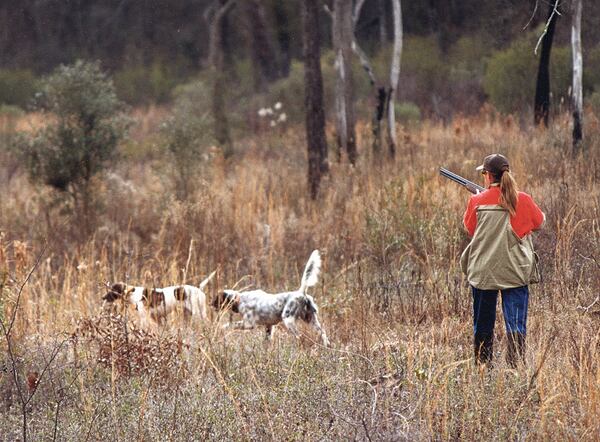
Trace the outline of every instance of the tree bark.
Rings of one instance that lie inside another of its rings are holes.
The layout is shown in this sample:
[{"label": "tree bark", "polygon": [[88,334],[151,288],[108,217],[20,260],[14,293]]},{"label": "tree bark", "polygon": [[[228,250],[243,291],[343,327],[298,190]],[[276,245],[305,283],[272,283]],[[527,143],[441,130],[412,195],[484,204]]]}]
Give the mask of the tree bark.
[{"label": "tree bark", "polygon": [[305,70],[305,96],[306,130],[308,157],[308,182],[311,199],[317,199],[321,178],[323,174],[328,172],[327,147],[325,132],[325,119],[323,103],[323,83],[320,62],[320,46],[319,23],[320,0],[306,0],[302,2],[303,34],[303,46]]},{"label": "tree bark", "polygon": [[337,147],[336,151],[338,162],[341,158],[341,151],[345,150],[351,164],[355,165],[357,156],[355,126],[355,118],[353,102],[353,79],[350,61],[353,35],[353,14],[351,1],[343,0],[335,0],[333,15],[333,44],[335,56],[336,84],[335,104],[336,110],[336,131]]},{"label": "tree bark", "polygon": [[387,30],[386,15],[385,0],[378,0],[377,5],[378,10],[379,28],[379,35],[380,45],[384,46],[387,42]]},{"label": "tree bark", "polygon": [[292,37],[289,29],[290,25],[287,12],[284,3],[278,0],[274,2],[273,11],[277,38],[279,49],[281,55],[279,68],[281,77],[284,78],[289,75],[291,63],[291,50],[290,45]]},{"label": "tree bark", "polygon": [[534,123],[538,125],[543,122],[546,128],[548,124],[550,101],[550,80],[549,67],[552,44],[556,21],[558,17],[557,11],[559,0],[556,0],[549,5],[549,12],[547,26],[544,34],[542,38],[542,45],[536,85],[534,109]]},{"label": "tree bark", "polygon": [[233,144],[231,139],[227,115],[225,108],[225,78],[223,72],[224,65],[223,42],[221,28],[222,22],[226,14],[235,3],[236,0],[216,0],[205,10],[205,17],[209,25],[209,46],[208,61],[212,83],[212,98],[211,109],[214,121],[214,136],[223,153],[224,157],[228,157],[232,155],[233,151]]},{"label": "tree bark", "polygon": [[572,134],[573,140],[573,147],[576,151],[580,147],[583,137],[583,108],[582,77],[583,68],[582,55],[581,30],[582,4],[582,0],[573,0],[571,35],[573,70],[572,88],[573,108],[573,130]]},{"label": "tree bark", "polygon": [[388,107],[388,141],[389,153],[392,158],[395,156],[397,142],[395,120],[395,96],[397,92],[398,83],[400,71],[400,63],[402,51],[403,39],[403,32],[402,21],[401,4],[401,0],[392,0],[394,20],[394,42],[390,72],[390,83]]},{"label": "tree bark", "polygon": [[278,77],[278,65],[276,52],[271,42],[271,34],[266,16],[264,4],[262,0],[245,0],[244,5],[247,29],[249,40],[254,79],[254,87],[256,91],[262,91],[271,82],[275,81]]}]

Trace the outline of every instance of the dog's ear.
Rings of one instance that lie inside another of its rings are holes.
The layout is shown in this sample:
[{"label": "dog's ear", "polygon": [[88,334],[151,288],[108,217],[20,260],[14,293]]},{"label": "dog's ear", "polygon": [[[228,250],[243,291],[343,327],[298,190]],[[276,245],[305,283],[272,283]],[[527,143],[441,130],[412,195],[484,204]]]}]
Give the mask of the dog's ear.
[{"label": "dog's ear", "polygon": [[115,292],[111,290],[112,291],[107,292],[102,298],[102,300],[109,302],[114,302],[118,297],[115,293]]},{"label": "dog's ear", "polygon": [[102,299],[108,302],[113,302],[118,299],[122,296],[124,291],[125,285],[124,283],[116,283],[109,287],[108,288],[108,292],[104,295]]},{"label": "dog's ear", "polygon": [[239,313],[239,294],[237,291],[229,290],[225,290],[223,293],[224,300],[223,303],[223,307],[230,308],[233,313]]}]

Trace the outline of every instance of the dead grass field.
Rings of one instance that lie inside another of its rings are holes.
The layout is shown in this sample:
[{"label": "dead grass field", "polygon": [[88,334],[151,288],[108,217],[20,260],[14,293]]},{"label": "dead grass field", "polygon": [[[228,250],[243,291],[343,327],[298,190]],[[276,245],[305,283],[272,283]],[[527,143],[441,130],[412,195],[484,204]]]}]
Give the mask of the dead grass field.
[{"label": "dead grass field", "polygon": [[[20,440],[25,414],[29,440],[598,440],[600,436],[600,303],[586,309],[600,293],[600,126],[592,114],[586,120],[586,152],[576,157],[571,156],[569,122],[558,118],[550,131],[538,130],[485,110],[478,118],[458,119],[447,125],[429,122],[401,132],[397,161],[372,162],[366,140],[369,128],[359,124],[360,161],[356,170],[334,162],[318,203],[306,198],[305,148],[300,128],[260,134],[237,143],[238,154],[228,163],[213,154],[198,173],[195,196],[185,203],[174,200],[153,144],[152,123],[160,112],[155,110],[124,149],[124,158],[97,186],[100,197],[93,237],[78,237],[76,215],[61,212],[49,190],[31,186],[22,172],[8,161],[0,165],[0,312],[6,322],[13,314],[20,286],[42,252],[39,262],[22,292],[12,335],[19,389],[4,338],[0,346],[0,440]],[[472,362],[471,295],[457,263],[467,238],[460,224],[469,193],[437,176],[440,165],[476,181],[473,167],[491,152],[501,152],[509,157],[521,189],[533,195],[549,218],[545,229],[536,235],[535,244],[542,258],[544,283],[532,286],[526,366],[513,371],[504,363],[504,328],[498,314],[495,367],[482,373]],[[309,332],[299,343],[281,329],[270,347],[263,344],[263,331],[222,331],[214,312],[211,322],[189,330],[175,317],[168,326],[138,331],[132,311],[117,317],[100,316],[104,281],[126,280],[136,284],[197,283],[216,268],[219,275],[209,286],[210,294],[237,283],[274,291],[297,288],[305,261],[315,247],[323,251],[324,265],[321,281],[312,292],[321,309],[322,321],[333,345],[324,349]]]}]

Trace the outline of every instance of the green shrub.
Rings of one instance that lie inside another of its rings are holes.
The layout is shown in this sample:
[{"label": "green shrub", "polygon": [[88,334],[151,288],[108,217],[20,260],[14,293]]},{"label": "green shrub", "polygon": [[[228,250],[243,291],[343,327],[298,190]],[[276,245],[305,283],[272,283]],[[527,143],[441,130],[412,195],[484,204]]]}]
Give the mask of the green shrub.
[{"label": "green shrub", "polygon": [[593,111],[596,115],[600,115],[600,85],[596,85],[594,92],[589,96],[588,102]]},{"label": "green shrub", "polygon": [[213,141],[212,118],[210,114],[210,89],[205,81],[200,79],[179,87],[174,92],[175,102],[172,114],[161,127],[161,132],[164,140],[163,147],[169,159],[168,164],[171,170],[167,175],[171,178],[177,197],[182,200],[186,199],[192,194],[199,176],[199,171],[201,164],[207,153],[207,149]]},{"label": "green shrub", "polygon": [[404,101],[395,103],[395,112],[396,118],[400,121],[404,123],[413,123],[421,121],[421,112],[419,107],[415,104],[411,102]]},{"label": "green shrub", "polygon": [[171,92],[178,82],[178,78],[173,69],[162,63],[156,62],[149,66],[139,65],[125,68],[114,75],[114,83],[118,97],[129,104],[135,105],[167,102],[171,97]]},{"label": "green shrub", "polygon": [[101,70],[99,64],[81,61],[68,66],[62,65],[42,81],[42,89],[36,104],[36,110],[45,114],[48,125],[36,132],[23,134],[19,143],[19,152],[24,158],[31,180],[49,185],[72,198],[77,214],[83,217],[81,227],[85,229],[90,218],[92,191],[89,182],[115,159],[117,143],[124,137],[128,121],[120,112],[122,106],[116,95],[112,81]]},{"label": "green shrub", "polygon": [[588,52],[583,54],[583,83],[584,93],[593,91],[595,92],[600,91],[600,46],[596,46]]},{"label": "green shrub", "polygon": [[[483,87],[493,105],[503,112],[513,112],[533,106],[539,60],[539,50],[537,57],[534,53],[538,33],[532,33],[525,37],[514,41],[510,47],[493,53],[487,62],[483,83]],[[560,99],[568,96],[568,89],[571,83],[571,69],[570,48],[555,45],[552,50],[550,68],[550,80],[553,104],[559,103]]]},{"label": "green shrub", "polygon": [[33,97],[36,89],[37,80],[32,72],[28,70],[12,70],[0,69],[0,105],[11,105],[23,108],[27,106]]},{"label": "green shrub", "polygon": [[[420,104],[430,103],[432,94],[443,95],[448,86],[448,64],[444,60],[438,44],[434,37],[410,37],[405,40],[401,63],[401,81],[399,87],[400,97]],[[382,65],[389,66],[389,55],[386,50],[381,56],[385,56],[386,63],[378,56],[376,66]],[[386,70],[381,78],[388,78],[390,73]]]}]

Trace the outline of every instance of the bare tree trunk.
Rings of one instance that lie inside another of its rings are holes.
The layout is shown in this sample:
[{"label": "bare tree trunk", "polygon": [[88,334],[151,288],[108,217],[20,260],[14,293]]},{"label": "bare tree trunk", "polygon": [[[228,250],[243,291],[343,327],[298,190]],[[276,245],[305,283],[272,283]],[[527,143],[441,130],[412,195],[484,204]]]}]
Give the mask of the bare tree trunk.
[{"label": "bare tree trunk", "polygon": [[582,57],[581,30],[582,4],[582,0],[573,0],[571,35],[573,70],[572,92],[573,98],[573,148],[578,149],[581,145],[583,137],[583,109],[582,78],[583,66]]},{"label": "bare tree trunk", "polygon": [[322,174],[327,173],[329,168],[327,157],[327,146],[325,134],[325,119],[323,103],[323,83],[320,62],[320,47],[319,22],[320,0],[306,0],[301,2],[302,6],[303,30],[303,45],[305,69],[305,97],[306,129],[308,156],[308,181],[311,198],[316,199],[318,195],[320,182]]},{"label": "bare tree trunk", "polygon": [[260,0],[246,0],[244,3],[244,14],[246,18],[247,33],[249,38],[250,50],[252,55],[251,60],[253,66],[254,82],[254,86],[256,91],[264,90],[268,83],[272,82],[278,78],[278,66],[276,53],[271,41],[270,31],[266,17],[264,2]]},{"label": "bare tree trunk", "polygon": [[378,10],[379,28],[379,35],[380,45],[384,46],[387,42],[386,15],[385,0],[378,0],[377,6]]},{"label": "bare tree trunk", "polygon": [[341,158],[341,151],[346,150],[350,164],[355,165],[357,155],[355,129],[355,119],[353,101],[352,69],[350,63],[351,47],[353,36],[353,18],[352,3],[346,0],[335,0],[333,15],[333,44],[335,55],[335,67],[337,75],[335,88],[336,120],[337,155],[338,162]]},{"label": "bare tree trunk", "polygon": [[209,48],[208,61],[212,83],[212,101],[211,105],[214,122],[214,136],[225,157],[230,156],[233,152],[233,146],[230,134],[224,98],[225,94],[225,78],[223,74],[224,63],[223,44],[221,29],[222,21],[229,10],[235,4],[236,0],[214,0],[205,12],[205,18],[209,24]]},{"label": "bare tree trunk", "polygon": [[283,2],[275,1],[273,7],[273,11],[277,38],[279,49],[281,55],[279,69],[281,78],[286,78],[289,74],[291,62],[290,44],[292,37],[291,37],[289,28],[290,26],[288,16]]},{"label": "bare tree trunk", "polygon": [[542,46],[538,71],[537,77],[534,108],[534,124],[539,125],[542,121],[547,128],[548,124],[550,101],[550,80],[549,67],[551,51],[555,26],[558,16],[557,11],[559,0],[556,0],[549,4],[549,16],[547,24],[542,40]]},{"label": "bare tree trunk", "polygon": [[397,142],[395,120],[395,96],[397,92],[398,83],[400,71],[400,63],[402,51],[403,35],[401,4],[401,0],[392,0],[394,20],[394,43],[390,73],[390,83],[388,107],[388,141],[389,153],[392,158],[395,156]]}]

